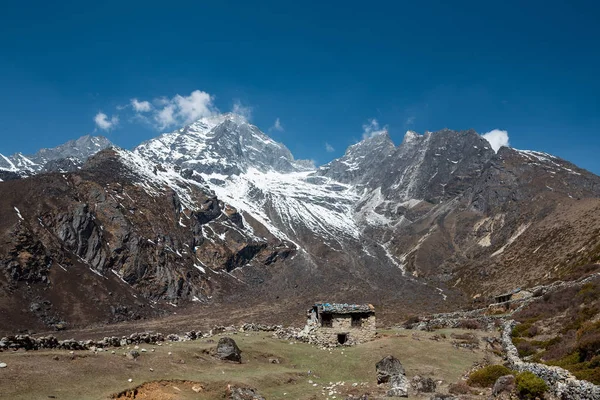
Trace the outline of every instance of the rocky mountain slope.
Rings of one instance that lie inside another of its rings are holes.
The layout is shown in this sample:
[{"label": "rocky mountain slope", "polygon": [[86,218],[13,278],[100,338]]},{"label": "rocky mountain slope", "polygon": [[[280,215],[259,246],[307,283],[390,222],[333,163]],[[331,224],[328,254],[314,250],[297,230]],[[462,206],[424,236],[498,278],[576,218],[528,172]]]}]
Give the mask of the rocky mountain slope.
[{"label": "rocky mountain slope", "polygon": [[[577,264],[600,261],[600,178],[563,160],[544,153],[502,148],[496,154],[485,139],[473,131],[408,132],[397,147],[385,132],[351,146],[344,156],[316,169],[310,161],[296,160],[285,146],[276,142],[238,115],[226,114],[207,118],[143,143],[132,151],[115,148],[100,138],[85,137],[27,159],[32,163],[18,163],[18,156],[7,158],[0,168],[12,178],[32,176],[0,183],[0,314],[5,324],[65,326],[115,321],[161,314],[187,302],[239,305],[286,303],[301,309],[316,299],[339,301],[368,301],[378,305],[396,306],[399,313],[449,309],[498,292],[558,278]],[[52,168],[54,160],[71,160],[74,168]]]}]

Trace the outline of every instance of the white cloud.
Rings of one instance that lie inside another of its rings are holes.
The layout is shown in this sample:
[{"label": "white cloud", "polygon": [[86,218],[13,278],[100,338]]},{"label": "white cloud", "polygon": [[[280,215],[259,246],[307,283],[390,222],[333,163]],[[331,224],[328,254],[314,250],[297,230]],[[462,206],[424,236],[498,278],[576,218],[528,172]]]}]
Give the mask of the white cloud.
[{"label": "white cloud", "polygon": [[334,152],[335,150],[333,146],[326,142],[325,145],[325,150],[328,152]]},{"label": "white cloud", "polygon": [[242,116],[246,121],[250,121],[252,117],[252,107],[248,106],[244,106],[239,100],[236,100],[233,105],[232,109],[232,113]]},{"label": "white cloud", "polygon": [[363,127],[363,136],[362,134],[363,139],[366,139],[387,132],[387,125],[382,128],[381,128],[378,121],[374,118],[369,120],[367,124],[363,124],[362,129]]},{"label": "white cloud", "polygon": [[191,123],[201,118],[210,116],[216,114],[218,111],[213,103],[214,97],[208,93],[200,90],[195,90],[188,96],[182,96],[178,94],[170,99],[165,97],[158,98],[153,101],[158,108],[154,109],[153,118],[159,129],[163,129],[174,126],[179,126]]},{"label": "white cloud", "polygon": [[276,119],[273,125],[269,129],[269,131],[277,131],[282,132],[285,130],[281,123],[280,118],[276,118]]},{"label": "white cloud", "polygon": [[159,110],[154,114],[154,118],[157,123],[159,128],[163,129],[173,125],[177,124],[177,119],[175,115],[175,105],[170,104]]},{"label": "white cloud", "polygon": [[489,142],[493,150],[497,153],[500,147],[504,146],[509,147],[509,139],[508,132],[504,130],[495,129],[481,135],[481,136]]},{"label": "white cloud", "polygon": [[416,117],[414,116],[410,116],[406,119],[405,124],[408,125],[413,125],[415,121]]},{"label": "white cloud", "polygon": [[137,112],[147,112],[151,111],[152,107],[152,105],[147,101],[139,101],[135,98],[134,98],[130,101],[132,108]]},{"label": "white cloud", "polygon": [[94,120],[97,127],[98,128],[102,130],[109,130],[115,127],[119,123],[119,119],[118,116],[113,116],[109,119],[107,115],[103,112],[99,112],[95,115]]}]

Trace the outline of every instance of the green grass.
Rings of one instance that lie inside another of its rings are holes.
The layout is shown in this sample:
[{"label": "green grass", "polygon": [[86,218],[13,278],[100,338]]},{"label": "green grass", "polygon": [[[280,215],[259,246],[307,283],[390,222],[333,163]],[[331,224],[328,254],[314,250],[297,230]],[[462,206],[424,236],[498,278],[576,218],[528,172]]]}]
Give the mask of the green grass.
[{"label": "green grass", "polygon": [[[345,381],[336,398],[343,398],[348,394],[370,393],[382,395],[386,388],[377,388],[376,382],[375,363],[390,353],[401,360],[409,378],[417,374],[434,377],[449,383],[458,381],[464,372],[484,357],[484,352],[459,349],[452,346],[451,339],[438,341],[427,339],[437,333],[418,332],[419,341],[413,338],[414,331],[384,331],[381,338],[363,345],[325,350],[303,343],[292,343],[272,338],[268,333],[257,333],[232,335],[242,351],[243,364],[224,363],[213,358],[205,352],[215,347],[217,343],[209,343],[206,339],[160,346],[143,346],[149,351],[140,355],[137,361],[128,360],[123,355],[124,349],[115,349],[114,355],[109,351],[95,354],[89,351],[75,352],[75,359],[66,351],[43,351],[0,353],[0,359],[9,366],[0,371],[0,398],[15,399],[47,399],[50,394],[61,400],[105,399],[113,394],[149,381],[176,379],[198,382],[214,390],[203,395],[183,393],[176,398],[213,398],[220,396],[228,383],[236,383],[253,387],[268,399],[302,399],[323,398],[322,388],[332,382]],[[368,386],[351,387],[355,383],[367,382]],[[278,358],[280,364],[270,363],[269,358]],[[310,384],[311,379],[317,386]],[[52,360],[57,355],[59,360]]]}]

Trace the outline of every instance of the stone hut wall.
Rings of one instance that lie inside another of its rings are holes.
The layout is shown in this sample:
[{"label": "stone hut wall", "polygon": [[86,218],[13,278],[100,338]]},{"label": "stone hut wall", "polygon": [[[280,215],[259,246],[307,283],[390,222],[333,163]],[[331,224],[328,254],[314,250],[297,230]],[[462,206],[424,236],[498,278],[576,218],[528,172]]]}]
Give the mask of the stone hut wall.
[{"label": "stone hut wall", "polygon": [[346,340],[345,344],[351,345],[366,342],[374,339],[376,332],[375,322],[376,320],[375,315],[371,314],[366,318],[361,318],[361,327],[356,327],[352,326],[352,314],[332,314],[332,327],[326,327],[320,326],[315,330],[314,335],[319,343],[333,345],[339,344],[338,337],[339,334],[346,334]]}]

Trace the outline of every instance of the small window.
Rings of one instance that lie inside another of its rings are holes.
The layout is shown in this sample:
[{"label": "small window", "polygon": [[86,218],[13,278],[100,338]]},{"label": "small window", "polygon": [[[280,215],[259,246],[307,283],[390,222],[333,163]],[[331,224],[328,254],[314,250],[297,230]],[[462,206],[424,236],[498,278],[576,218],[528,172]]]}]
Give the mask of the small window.
[{"label": "small window", "polygon": [[324,327],[332,327],[332,315],[330,314],[322,314],[321,319],[321,326]]},{"label": "small window", "polygon": [[362,325],[362,319],[360,315],[352,315],[351,324],[352,327],[361,327]]},{"label": "small window", "polygon": [[345,333],[339,333],[341,334],[337,334],[337,339],[339,344],[345,344],[347,340],[347,334]]}]

